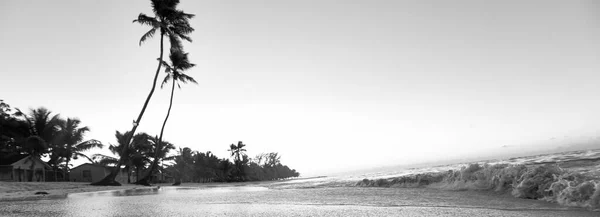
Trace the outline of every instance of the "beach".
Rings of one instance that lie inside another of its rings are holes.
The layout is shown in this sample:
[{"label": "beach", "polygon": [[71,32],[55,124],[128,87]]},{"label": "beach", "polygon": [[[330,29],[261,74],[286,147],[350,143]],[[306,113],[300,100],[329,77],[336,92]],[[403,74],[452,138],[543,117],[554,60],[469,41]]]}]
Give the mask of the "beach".
[{"label": "beach", "polygon": [[[34,200],[36,199],[53,198],[64,198],[69,194],[74,193],[89,192],[113,190],[148,188],[143,186],[129,184],[125,184],[121,186],[92,186],[88,183],[78,182],[0,182],[0,201]],[[49,194],[34,194],[37,192],[45,192]]]},{"label": "beach", "polygon": [[[208,184],[187,184],[177,187],[172,186],[148,187],[127,186],[99,188],[90,188],[77,184],[50,184],[45,186],[51,195],[70,192],[64,197],[37,198],[13,196],[15,200],[7,201],[0,201],[0,216],[6,216],[133,216],[147,215],[154,216],[326,216],[597,216],[597,213],[578,208],[565,207],[537,200],[518,199],[505,194],[477,191],[448,191],[426,188],[380,188],[320,186],[314,187],[299,186],[292,181],[288,186],[285,181],[276,183],[244,183]],[[71,187],[65,190],[51,189],[58,186]],[[30,189],[24,192],[31,192],[36,190]]]}]

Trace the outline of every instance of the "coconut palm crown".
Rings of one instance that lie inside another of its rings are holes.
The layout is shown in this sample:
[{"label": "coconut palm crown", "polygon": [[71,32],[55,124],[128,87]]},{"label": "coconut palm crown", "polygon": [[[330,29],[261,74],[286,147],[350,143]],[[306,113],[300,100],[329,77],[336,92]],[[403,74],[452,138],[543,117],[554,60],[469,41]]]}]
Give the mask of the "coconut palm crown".
[{"label": "coconut palm crown", "polygon": [[137,19],[133,21],[152,28],[142,36],[139,43],[140,45],[144,42],[153,37],[156,33],[156,31],[160,31],[161,37],[161,42],[163,36],[169,37],[172,49],[182,49],[181,39],[191,42],[193,41],[188,35],[195,30],[189,25],[189,19],[193,18],[194,14],[188,14],[176,8],[179,3],[179,0],[153,0],[151,1],[154,18],[142,13],[139,14]]}]

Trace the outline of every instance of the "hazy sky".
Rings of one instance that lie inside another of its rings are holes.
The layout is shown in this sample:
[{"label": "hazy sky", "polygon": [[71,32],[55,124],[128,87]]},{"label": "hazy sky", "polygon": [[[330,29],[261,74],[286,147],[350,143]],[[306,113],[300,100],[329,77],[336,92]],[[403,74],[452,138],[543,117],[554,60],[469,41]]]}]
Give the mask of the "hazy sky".
[{"label": "hazy sky", "polygon": [[[190,23],[197,30],[191,35],[195,42],[184,45],[196,67],[188,72],[200,85],[186,85],[176,92],[173,110],[165,132],[165,139],[179,146],[186,146],[199,151],[212,151],[220,157],[228,157],[227,146],[240,140],[247,144],[249,156],[262,152],[276,151],[282,155],[282,162],[306,175],[315,175],[342,170],[471,156],[488,152],[504,145],[521,146],[553,137],[569,135],[600,135],[600,4],[594,1],[373,1],[282,1],[200,1],[182,0],[180,8],[197,16]],[[129,131],[150,89],[159,51],[159,42],[156,38],[138,47],[138,40],[148,29],[132,22],[140,12],[151,14],[150,1],[30,1],[4,0],[0,3],[0,98],[12,106],[24,109],[44,106],[67,117],[78,117],[93,130],[88,137],[115,144],[114,131]],[[138,131],[158,134],[168,107],[169,90],[156,91]]]}]

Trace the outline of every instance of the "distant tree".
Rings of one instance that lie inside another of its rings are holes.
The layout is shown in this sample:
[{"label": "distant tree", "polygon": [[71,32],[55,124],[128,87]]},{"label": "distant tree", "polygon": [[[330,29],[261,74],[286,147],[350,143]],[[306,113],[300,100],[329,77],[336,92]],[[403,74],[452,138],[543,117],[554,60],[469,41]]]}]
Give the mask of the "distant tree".
[{"label": "distant tree", "polygon": [[[29,115],[26,114],[17,109],[17,113],[23,117],[28,125],[29,132],[27,137],[22,138],[16,143],[20,143],[26,153],[30,155],[31,164],[30,168],[31,172],[28,179],[29,181],[33,181],[34,167],[33,158],[39,158],[43,155],[53,150],[57,149],[55,142],[57,138],[60,123],[63,121],[58,114],[53,115],[51,111],[43,107],[35,109],[31,109]],[[55,155],[59,152],[51,152],[51,155]]]},{"label": "distant tree", "polygon": [[[145,101],[141,111],[134,123],[130,132],[132,132],[131,136],[135,135],[136,130],[140,123],[149,102],[155,90],[158,77],[162,65],[163,57],[164,37],[166,36],[170,39],[171,49],[181,49],[181,39],[189,41],[192,41],[189,34],[195,30],[190,26],[189,21],[195,15],[186,13],[176,8],[179,3],[179,0],[151,0],[152,10],[154,14],[154,18],[141,13],[140,13],[137,19],[133,21],[152,28],[142,36],[140,40],[140,45],[145,41],[153,37],[157,30],[160,34],[160,46],[159,63],[153,79],[152,87]],[[106,177],[100,181],[92,184],[93,185],[120,185],[115,179],[123,161],[119,160],[114,170]],[[131,144],[132,136],[127,139],[127,145]]]},{"label": "distant tree", "polygon": [[102,165],[110,165],[115,166],[119,165],[119,160],[123,166],[124,164],[128,177],[128,183],[131,183],[130,176],[131,178],[131,168],[135,167],[136,171],[140,170],[145,166],[144,162],[149,162],[145,158],[152,146],[151,137],[145,133],[139,133],[133,136],[133,142],[131,146],[127,143],[131,133],[130,131],[123,133],[116,131],[115,136],[117,140],[117,144],[110,144],[109,149],[112,153],[118,156],[118,158],[101,154],[97,154],[93,155],[92,159]]},{"label": "distant tree", "polygon": [[193,171],[193,152],[190,148],[186,147],[184,148],[180,148],[178,154],[179,155],[176,155],[174,159],[175,163],[174,168],[176,172],[175,173],[175,184],[178,184],[182,182],[189,181],[191,171]]},{"label": "distant tree", "polygon": [[58,169],[59,165],[61,161],[61,151],[62,146],[56,144],[60,128],[60,124],[65,121],[60,118],[60,114],[53,114],[51,111],[44,107],[40,107],[36,109],[31,109],[28,114],[24,113],[17,109],[18,113],[22,116],[28,125],[29,131],[27,136],[37,136],[41,138],[44,142],[46,149],[44,153],[40,153],[40,155],[50,152],[50,158],[48,162],[54,169]]},{"label": "distant tree", "polygon": [[30,164],[30,169],[31,173],[29,173],[28,180],[29,182],[33,181],[34,169],[35,164],[34,161],[35,158],[39,158],[45,151],[46,153],[47,147],[46,143],[41,137],[37,136],[31,136],[26,139],[24,144],[24,148],[29,156],[31,157],[29,158]]},{"label": "distant tree", "polygon": [[243,141],[239,141],[237,145],[233,144],[230,145],[230,147],[229,151],[231,152],[231,156],[234,157],[234,162],[235,166],[236,176],[238,179],[243,180],[244,172],[244,166],[245,162],[242,161],[242,156],[245,156],[246,149],[243,149],[246,145],[241,142]]},{"label": "distant tree", "polygon": [[89,157],[82,153],[94,148],[102,148],[103,146],[101,142],[93,139],[84,141],[84,134],[91,130],[86,126],[80,128],[81,121],[76,118],[69,118],[65,121],[62,121],[59,123],[58,140],[56,143],[54,152],[60,152],[56,154],[65,158],[66,164],[64,168],[64,173],[68,175],[68,169],[71,159],[76,159],[79,157],[83,157],[87,159],[92,162],[94,161]]}]

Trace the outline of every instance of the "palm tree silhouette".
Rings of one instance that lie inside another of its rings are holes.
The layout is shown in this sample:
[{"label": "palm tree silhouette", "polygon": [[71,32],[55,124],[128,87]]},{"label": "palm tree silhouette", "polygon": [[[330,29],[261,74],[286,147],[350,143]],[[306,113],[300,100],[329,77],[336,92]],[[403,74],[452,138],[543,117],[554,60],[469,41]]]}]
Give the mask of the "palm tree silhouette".
[{"label": "palm tree silhouette", "polygon": [[[141,13],[139,14],[137,19],[133,21],[152,28],[142,36],[140,40],[140,45],[147,40],[151,38],[155,35],[156,31],[160,31],[160,49],[159,62],[153,81],[152,87],[146,99],[138,118],[133,122],[132,133],[127,140],[127,144],[129,145],[136,130],[140,123],[149,102],[155,90],[158,77],[162,64],[164,44],[164,36],[168,37],[171,45],[171,49],[179,50],[182,48],[181,39],[191,42],[192,40],[188,35],[195,30],[189,25],[189,19],[193,18],[194,14],[188,14],[175,8],[179,4],[179,0],[151,0],[152,9],[154,14],[154,18]],[[123,163],[120,159],[114,170],[106,177],[100,181],[92,184],[93,185],[121,185],[114,180],[117,175],[121,165]]]},{"label": "palm tree silhouette", "polygon": [[61,147],[60,150],[53,150],[61,153],[60,155],[66,159],[66,164],[64,168],[64,173],[68,175],[68,169],[71,158],[76,159],[79,157],[83,157],[88,159],[89,161],[94,162],[91,158],[86,155],[82,153],[93,148],[101,148],[103,147],[102,143],[97,140],[89,140],[83,141],[85,133],[89,132],[91,130],[86,126],[80,128],[81,121],[76,118],[69,118],[65,121],[61,121],[59,125],[60,130],[58,133],[58,140],[57,145]]},{"label": "palm tree silhouette", "polygon": [[241,142],[243,141],[239,141],[238,144],[239,145],[231,144],[230,147],[229,151],[231,152],[231,156],[234,157],[234,162],[236,167],[235,167],[237,175],[238,178],[242,178],[244,172],[243,169],[243,164],[241,155],[242,156],[246,156],[244,152],[247,150],[243,148],[243,147],[247,146]]},{"label": "palm tree silhouette", "polygon": [[[190,64],[188,57],[188,53],[183,53],[183,50],[178,50],[172,49],[170,53],[169,57],[171,64],[164,61],[160,62],[165,68],[166,75],[161,85],[161,88],[170,81],[172,82],[171,93],[170,98],[170,102],[167,114],[164,120],[158,140],[157,146],[157,150],[162,150],[162,141],[164,130],[172,108],[173,102],[173,98],[176,84],[180,88],[181,88],[180,84],[194,83],[197,84],[194,78],[183,73],[196,65],[191,63]],[[141,180],[135,184],[149,185],[149,179],[156,168],[160,159],[159,152],[155,152],[154,160],[147,175]]]},{"label": "palm tree silhouette", "polygon": [[133,140],[132,145],[128,145],[127,141],[131,136],[131,131],[123,133],[116,131],[115,136],[117,140],[117,144],[110,144],[109,149],[112,153],[118,156],[118,158],[101,154],[94,154],[92,157],[93,160],[97,160],[98,164],[103,165],[118,165],[119,161],[122,161],[122,164],[125,165],[125,169],[127,172],[128,179],[128,183],[131,183],[130,179],[131,171],[131,167],[136,167],[136,170],[142,168],[137,168],[137,166],[143,167],[142,162],[147,161],[144,155],[147,154],[153,142],[148,134],[144,133],[139,133],[133,136]]},{"label": "palm tree silhouette", "polygon": [[[43,107],[35,109],[31,109],[29,115],[26,114],[17,109],[19,115],[25,118],[29,129],[28,136],[21,141],[20,142],[24,144],[25,150],[30,156],[29,160],[31,164],[30,168],[31,172],[28,178],[29,182],[33,180],[34,166],[35,164],[33,163],[34,157],[39,157],[43,154],[48,152],[49,149],[59,149],[60,147],[54,146],[58,132],[58,126],[63,120],[59,118],[59,114],[52,115],[52,112]],[[51,161],[54,159],[58,159],[56,152],[52,152],[50,158],[51,162],[57,163],[59,161]]]}]

